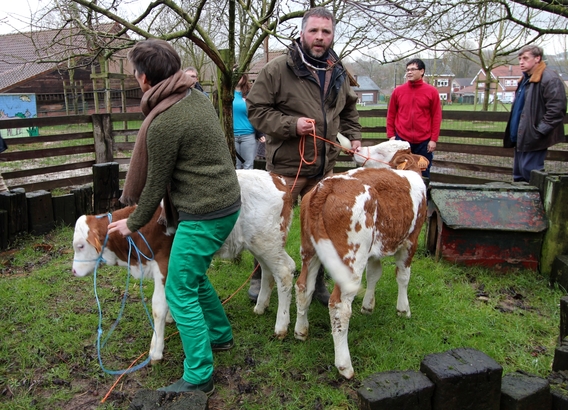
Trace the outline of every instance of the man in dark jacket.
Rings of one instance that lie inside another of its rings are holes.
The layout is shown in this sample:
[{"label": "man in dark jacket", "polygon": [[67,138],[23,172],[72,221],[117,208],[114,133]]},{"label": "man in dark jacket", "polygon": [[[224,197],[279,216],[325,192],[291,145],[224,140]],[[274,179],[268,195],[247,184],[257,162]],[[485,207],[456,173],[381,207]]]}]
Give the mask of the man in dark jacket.
[{"label": "man in dark jacket", "polygon": [[[352,149],[357,150],[361,145],[361,129],[356,105],[357,97],[350,87],[348,74],[331,47],[334,38],[335,17],[325,8],[312,8],[303,15],[300,38],[294,41],[288,53],[271,61],[262,69],[247,98],[249,120],[255,128],[266,134],[266,166],[268,171],[283,177],[291,188],[294,200],[308,192],[323,178],[331,175],[338,155],[341,149],[337,146],[309,136],[315,129],[315,134],[337,145],[337,135],[339,131],[350,140]],[[329,296],[321,273],[318,277],[315,297],[326,304]],[[249,296],[254,297],[253,285],[259,287],[259,282],[252,281]],[[303,147],[303,156],[298,152]]]},{"label": "man in dark jacket", "polygon": [[547,67],[543,60],[543,49],[534,45],[527,45],[518,52],[519,63],[523,76],[519,81],[514,102],[504,138],[504,148],[515,147],[513,170],[513,181],[530,181],[531,170],[544,170],[544,162],[548,148],[560,142],[566,142],[563,122],[566,111],[567,103],[565,86],[559,75]]}]

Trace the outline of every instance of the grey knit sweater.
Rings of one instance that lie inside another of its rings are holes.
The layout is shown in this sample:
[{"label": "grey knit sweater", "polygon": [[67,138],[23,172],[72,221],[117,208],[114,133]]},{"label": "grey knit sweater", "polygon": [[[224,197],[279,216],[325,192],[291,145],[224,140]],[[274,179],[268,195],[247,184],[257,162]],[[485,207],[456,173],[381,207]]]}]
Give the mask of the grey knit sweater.
[{"label": "grey knit sweater", "polygon": [[216,113],[211,103],[203,93],[193,91],[186,97],[159,115],[152,121],[147,134],[148,166],[147,180],[140,197],[137,209],[128,217],[127,226],[133,232],[145,225],[149,221],[165,194],[167,185],[171,182],[171,196],[173,204],[179,212],[197,216],[217,212],[235,204],[240,199],[240,187],[224,134],[222,130]]}]

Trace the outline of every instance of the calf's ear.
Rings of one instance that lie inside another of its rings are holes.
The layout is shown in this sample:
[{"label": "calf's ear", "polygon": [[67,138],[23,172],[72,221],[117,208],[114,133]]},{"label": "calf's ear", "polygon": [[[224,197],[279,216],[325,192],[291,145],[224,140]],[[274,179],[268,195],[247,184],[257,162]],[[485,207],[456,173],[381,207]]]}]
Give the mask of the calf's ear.
[{"label": "calf's ear", "polygon": [[102,251],[102,245],[99,238],[99,234],[97,230],[95,229],[90,229],[87,238],[87,242],[91,245],[96,249],[97,253],[101,253]]},{"label": "calf's ear", "polygon": [[421,171],[425,171],[428,168],[429,162],[425,157],[420,155],[419,158],[418,163],[418,167],[419,167]]}]

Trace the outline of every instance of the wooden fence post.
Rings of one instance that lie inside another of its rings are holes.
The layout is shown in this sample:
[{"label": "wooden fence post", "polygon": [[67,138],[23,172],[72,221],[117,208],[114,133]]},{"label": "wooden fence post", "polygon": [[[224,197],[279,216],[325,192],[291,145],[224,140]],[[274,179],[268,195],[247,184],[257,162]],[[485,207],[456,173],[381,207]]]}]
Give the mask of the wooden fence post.
[{"label": "wooden fence post", "polygon": [[95,150],[95,154],[96,164],[113,162],[113,157],[114,139],[112,133],[112,123],[110,114],[93,114],[92,117],[93,131]]},{"label": "wooden fence post", "polygon": [[0,250],[3,250],[7,248],[8,244],[8,213],[6,210],[0,209]]},{"label": "wooden fence post", "polygon": [[74,189],[71,191],[75,198],[75,211],[77,217],[84,215],[88,215],[93,214],[93,188],[89,185],[85,185],[85,186]]},{"label": "wooden fence post", "polygon": [[95,214],[110,212],[121,208],[120,204],[118,200],[120,196],[119,181],[119,164],[115,162],[109,162],[111,163],[97,164],[93,165],[93,183],[94,205],[94,210]]},{"label": "wooden fence post", "polygon": [[28,233],[28,210],[25,190],[21,188],[16,188],[0,194],[0,209],[6,210],[8,214],[8,242],[12,242],[18,234],[24,233]]},{"label": "wooden fence post", "polygon": [[26,193],[26,198],[28,206],[28,210],[29,232],[35,235],[39,235],[47,233],[54,229],[55,225],[51,193],[45,190],[33,191],[35,192]]},{"label": "wooden fence post", "polygon": [[[555,259],[559,256],[568,254],[568,208],[566,204],[568,200],[568,175],[557,175],[549,174],[544,181],[544,188],[541,192],[545,212],[548,219],[549,225],[544,237],[540,258],[540,270],[541,274],[550,276],[552,271],[552,266]],[[531,172],[531,182],[533,177]]]}]

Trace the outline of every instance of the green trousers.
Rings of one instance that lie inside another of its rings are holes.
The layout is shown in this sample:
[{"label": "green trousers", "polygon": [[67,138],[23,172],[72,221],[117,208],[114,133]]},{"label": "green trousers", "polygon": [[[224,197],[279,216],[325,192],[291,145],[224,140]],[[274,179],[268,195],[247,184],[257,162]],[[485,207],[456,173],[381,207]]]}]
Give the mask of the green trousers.
[{"label": "green trousers", "polygon": [[172,316],[176,322],[182,342],[185,355],[183,380],[193,384],[202,384],[211,378],[213,371],[213,359],[211,343],[225,343],[232,339],[232,329],[218,296],[206,274],[215,253],[221,247],[233,228],[240,212],[237,212],[229,216],[213,220],[193,221],[181,221],[177,229],[171,251],[165,288],[166,297]]}]

